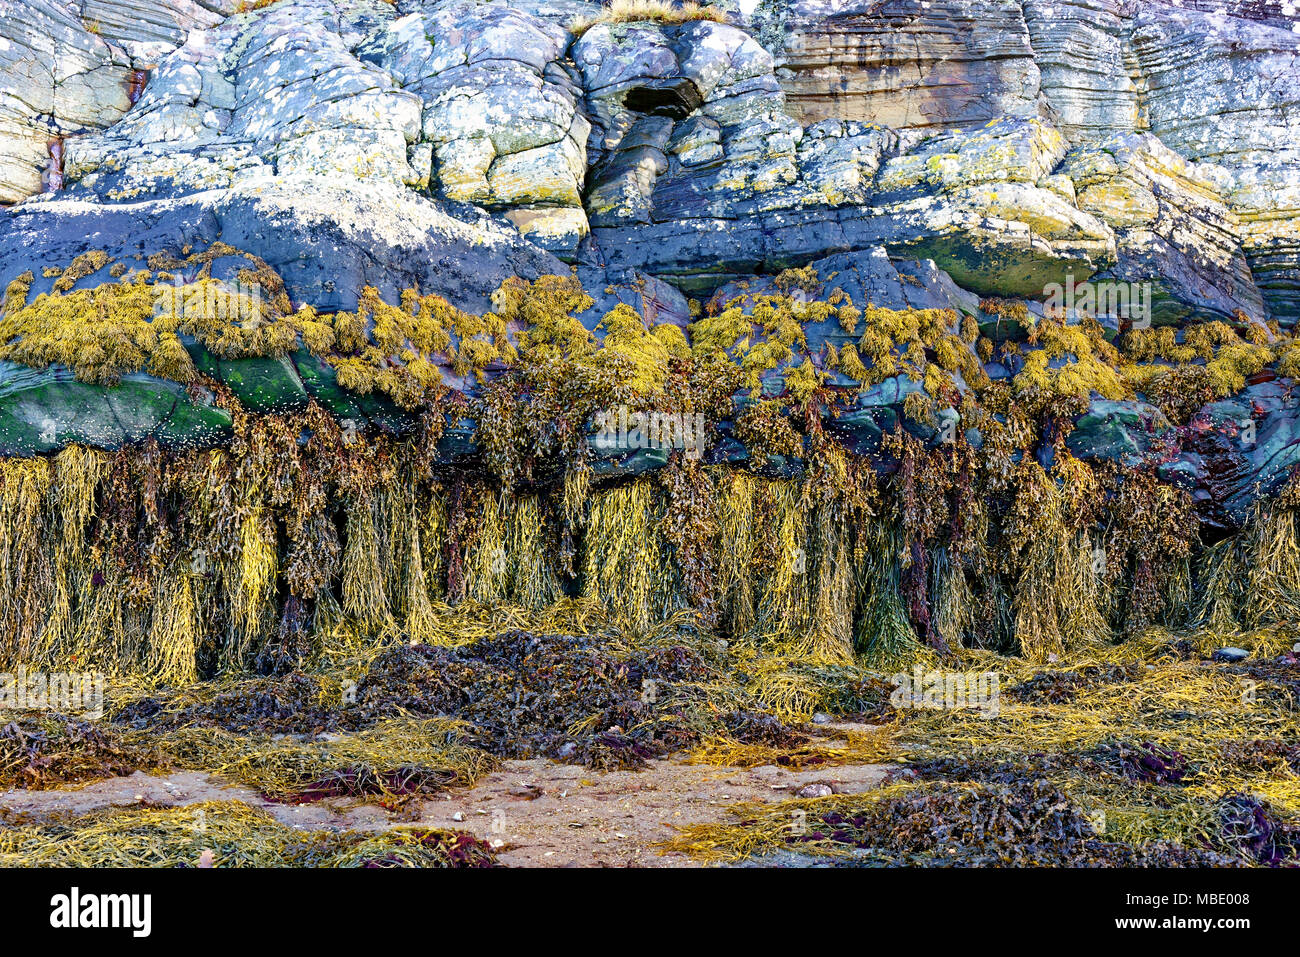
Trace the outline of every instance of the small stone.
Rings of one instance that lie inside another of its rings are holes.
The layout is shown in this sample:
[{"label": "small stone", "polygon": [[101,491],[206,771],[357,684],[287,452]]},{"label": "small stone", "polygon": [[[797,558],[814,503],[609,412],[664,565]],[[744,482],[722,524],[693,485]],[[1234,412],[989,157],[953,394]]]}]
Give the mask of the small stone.
[{"label": "small stone", "polygon": [[797,796],[803,798],[818,798],[831,796],[834,793],[831,787],[822,783],[813,783],[804,786],[797,792]]},{"label": "small stone", "polygon": [[824,713],[819,712],[814,714],[812,719],[814,724],[826,724],[832,721],[831,716]]},{"label": "small stone", "polygon": [[459,822],[463,822],[465,820],[465,816],[463,812],[455,812],[452,817],[453,821]]},{"label": "small stone", "polygon": [[1216,650],[1212,657],[1214,661],[1231,662],[1241,661],[1249,657],[1249,652],[1243,649],[1229,646]]}]

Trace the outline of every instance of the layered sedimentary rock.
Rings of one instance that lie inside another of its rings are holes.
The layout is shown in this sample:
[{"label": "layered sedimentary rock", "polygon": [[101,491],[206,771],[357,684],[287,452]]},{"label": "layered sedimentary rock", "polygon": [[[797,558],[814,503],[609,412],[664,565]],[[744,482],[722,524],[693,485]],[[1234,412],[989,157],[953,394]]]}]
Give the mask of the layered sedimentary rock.
[{"label": "layered sedimentary rock", "polygon": [[847,0],[811,0],[792,4],[760,3],[748,22],[776,57],[778,78],[804,122],[833,118],[883,123],[915,136],[946,128],[965,129],[1002,114],[1046,119],[1074,145],[1122,133],[1150,131],[1185,159],[1219,167],[1211,173],[1221,199],[1240,219],[1234,230],[1274,314],[1289,324],[1296,311],[1296,208],[1295,105],[1297,94],[1295,11],[1280,3],[1160,3],[1102,0],[1081,2],[973,3],[858,3]]},{"label": "layered sedimentary rock", "polygon": [[794,3],[760,2],[755,13],[757,34],[767,40],[781,62],[781,78],[802,119],[809,121],[836,118],[879,123],[898,129],[933,130],[970,127],[1003,115],[1035,117],[1041,76],[1022,6],[1019,2],[929,2],[918,0],[800,0]]},{"label": "layered sedimentary rock", "polygon": [[1102,221],[1116,233],[1116,263],[1103,274],[1117,280],[1152,283],[1154,318],[1177,323],[1194,316],[1229,318],[1241,313],[1255,318],[1269,315],[1240,243],[1238,217],[1228,208],[1216,182],[1222,169],[1188,162],[1150,133],[1123,133],[1097,140],[1072,150],[1061,165],[1061,175],[1070,180],[1078,207]]},{"label": "layered sedimentary rock", "polygon": [[1300,149],[1297,145],[1297,106],[1300,102],[1300,35],[1280,8],[1271,11],[1275,16],[1256,20],[1256,5],[1243,4],[1235,17],[1232,4],[1225,9],[1187,11],[1160,7],[1142,9],[1133,23],[1132,45],[1146,83],[1145,100],[1151,131],[1167,145],[1189,159],[1220,166],[1219,188],[1227,204],[1240,219],[1239,235],[1259,284],[1275,316],[1291,325],[1300,311],[1296,285],[1300,275],[1300,239],[1296,226],[1300,200]]}]

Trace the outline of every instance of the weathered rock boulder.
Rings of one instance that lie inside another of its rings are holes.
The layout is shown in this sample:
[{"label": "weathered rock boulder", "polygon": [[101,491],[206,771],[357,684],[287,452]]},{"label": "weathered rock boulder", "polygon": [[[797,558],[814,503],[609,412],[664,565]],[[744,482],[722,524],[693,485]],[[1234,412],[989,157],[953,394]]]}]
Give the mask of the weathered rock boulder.
[{"label": "weathered rock boulder", "polygon": [[423,168],[432,162],[430,185],[444,197],[501,211],[531,240],[547,249],[571,253],[588,231],[582,196],[587,168],[586,150],[590,124],[580,107],[582,90],[564,55],[570,38],[563,26],[510,6],[457,3],[433,4],[401,18],[361,47],[360,56],[384,68],[405,91],[420,97],[421,117],[416,153]]},{"label": "weathered rock boulder", "polygon": [[1120,133],[1071,151],[1060,171],[1071,181],[1079,208],[1105,222],[1116,233],[1118,261],[1094,279],[1152,284],[1151,320],[1161,324],[1195,318],[1231,318],[1241,314],[1260,321],[1268,314],[1237,236],[1238,218],[1225,206],[1217,185],[1222,169],[1188,162],[1149,133]]},{"label": "weathered rock boulder", "polygon": [[69,2],[65,0],[7,0],[0,4],[0,203],[10,203],[60,184],[63,138],[112,125],[129,110],[148,69],[181,43],[189,31],[213,27],[236,8],[236,0],[142,0]]},{"label": "weathered rock boulder", "polygon": [[1133,24],[1132,45],[1147,87],[1144,97],[1151,131],[1167,145],[1190,160],[1209,162],[1223,168],[1218,181],[1225,203],[1239,217],[1239,239],[1272,314],[1289,326],[1300,316],[1300,148],[1300,75],[1295,69],[1300,43],[1293,16],[1285,17],[1285,6],[1261,17],[1261,4],[1235,3],[1190,10],[1161,5],[1141,5]]},{"label": "weathered rock boulder", "polygon": [[[64,267],[87,251],[103,252],[109,261],[130,260],[141,266],[155,253],[181,255],[189,248],[203,249],[218,240],[268,261],[284,280],[291,300],[328,310],[354,310],[361,289],[370,284],[393,302],[405,288],[417,288],[442,295],[457,306],[485,311],[491,294],[508,276],[534,277],[564,271],[561,262],[485,216],[466,222],[448,215],[439,205],[395,185],[373,182],[363,192],[335,179],[304,173],[281,177],[266,172],[242,178],[235,186],[125,204],[101,203],[92,198],[45,197],[0,214],[0,286],[31,269],[37,277],[31,294],[47,291],[54,281],[41,276],[46,268]],[[86,282],[110,280],[106,269],[86,278]]]},{"label": "weathered rock boulder", "polygon": [[157,66],[136,107],[123,122],[102,134],[86,136],[68,144],[67,178],[111,201],[180,194],[215,187],[230,188],[246,175],[306,173],[390,184],[427,184],[427,173],[412,166],[407,152],[418,136],[421,112],[420,98],[399,88],[390,75],[354,56],[349,46],[393,12],[383,3],[353,4],[344,21],[332,4],[286,3],[230,18],[215,29],[192,33],[183,46]]}]

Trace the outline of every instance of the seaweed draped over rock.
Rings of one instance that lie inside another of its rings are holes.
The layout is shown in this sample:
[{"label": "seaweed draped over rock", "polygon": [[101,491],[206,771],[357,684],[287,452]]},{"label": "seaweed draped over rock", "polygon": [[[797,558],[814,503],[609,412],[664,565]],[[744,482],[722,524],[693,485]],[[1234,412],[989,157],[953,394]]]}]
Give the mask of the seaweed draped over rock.
[{"label": "seaweed draped over rock", "polygon": [[[0,321],[0,357],[37,368],[65,365],[80,381],[106,388],[138,372],[179,382],[229,417],[229,439],[191,448],[147,436],[113,449],[71,444],[51,456],[0,459],[0,613],[4,661],[63,667],[75,662],[175,683],[244,668],[274,673],[300,665],[337,639],[439,641],[440,608],[466,600],[540,607],[581,595],[638,629],[688,609],[732,642],[818,661],[899,660],[921,648],[983,647],[1037,659],[1106,643],[1154,624],[1176,628],[1243,614],[1259,625],[1293,615],[1294,490],[1256,506],[1246,531],[1222,544],[1202,546],[1192,495],[1164,472],[1171,455],[1154,441],[1145,455],[1111,454],[1072,440],[1097,399],[1165,402],[1172,421],[1189,421],[1186,381],[1202,382],[1207,399],[1231,395],[1267,366],[1286,376],[1294,359],[1292,342],[1253,322],[1125,331],[1114,341],[1097,317],[1067,318],[1020,303],[984,301],[978,313],[861,304],[805,268],[707,304],[690,328],[648,323],[627,305],[591,318],[592,299],[573,275],[506,281],[482,317],[410,289],[393,305],[366,288],[355,311],[328,313],[292,303],[268,264],[220,243],[202,252],[155,256],[134,272],[94,256],[61,269],[55,286],[32,299],[30,274],[9,284]],[[612,409],[702,421],[698,447],[646,438],[610,450],[593,441],[592,423]],[[269,410],[250,408],[238,362],[288,360],[308,387],[297,400]],[[374,393],[389,412],[351,419],[340,411]],[[118,281],[83,285],[103,270]],[[1241,587],[1239,568],[1261,580]]]},{"label": "seaweed draped over rock", "polygon": [[729,468],[676,461],[661,476],[590,489],[577,519],[565,515],[564,484],[507,495],[483,480],[435,475],[417,441],[361,436],[348,443],[332,418],[315,408],[297,417],[237,417],[237,439],[228,450],[175,452],[153,447],[108,453],[73,446],[51,459],[6,459],[0,467],[0,515],[5,659],[58,668],[86,665],[173,682],[248,668],[271,672],[301,665],[340,639],[440,641],[437,609],[458,598],[542,607],[566,595],[584,595],[635,628],[690,607],[735,641],[766,651],[844,661],[858,650],[885,660],[905,653],[920,640],[977,643],[1039,657],[1109,638],[1113,630],[1154,619],[1174,625],[1189,616],[1187,520],[1176,511],[1155,514],[1136,473],[1109,476],[1117,501],[1142,501],[1132,514],[1117,507],[1107,564],[1095,569],[1086,515],[1069,509],[1070,479],[1061,486],[1031,460],[1007,484],[1010,510],[1000,517],[964,483],[979,481],[971,450],[904,450],[910,463],[882,488],[861,464],[843,460],[836,481],[765,478]]}]

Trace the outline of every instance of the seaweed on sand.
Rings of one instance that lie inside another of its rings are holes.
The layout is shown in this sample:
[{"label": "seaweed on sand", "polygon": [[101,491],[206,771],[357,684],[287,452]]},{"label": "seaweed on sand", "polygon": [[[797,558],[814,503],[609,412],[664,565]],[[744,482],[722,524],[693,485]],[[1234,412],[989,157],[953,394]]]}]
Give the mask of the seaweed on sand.
[{"label": "seaweed on sand", "polygon": [[492,756],[474,745],[469,727],[449,719],[392,719],[352,734],[296,737],[264,734],[236,735],[217,728],[182,728],[153,737],[175,766],[209,771],[256,789],[273,800],[298,803],[333,797],[376,797],[391,805],[416,795],[434,794],[453,786],[471,784],[496,765]]},{"label": "seaweed on sand", "polygon": [[345,831],[305,831],[278,823],[271,815],[241,802],[203,802],[174,808],[139,807],[107,810],[35,823],[11,822],[0,825],[0,866],[101,867],[196,867],[207,850],[215,867],[480,867],[496,865],[495,853],[486,843],[464,833],[412,826],[373,832]]},{"label": "seaweed on sand", "polygon": [[1108,866],[1229,865],[1235,861],[1222,853],[1163,842],[1135,846],[1100,838],[1091,818],[1046,780],[1023,776],[996,783],[893,784],[866,794],[784,802],[771,805],[739,805],[732,810],[739,823],[695,825],[665,846],[710,860],[733,861],[785,847],[805,853],[887,863],[938,866]]},{"label": "seaweed on sand", "polygon": [[[451,767],[455,783],[470,783],[486,765],[469,759],[460,742],[484,758],[549,756],[601,766],[638,767],[647,759],[689,748],[708,734],[722,732],[731,716],[746,708],[756,712],[771,683],[738,669],[715,638],[697,633],[688,615],[647,632],[627,632],[587,613],[588,605],[571,601],[542,614],[520,614],[499,607],[463,609],[449,645],[397,644],[376,647],[319,671],[201,683],[173,690],[141,686],[113,703],[111,724],[136,740],[157,741],[178,766],[216,769],[275,794],[300,794],[317,782],[305,771],[287,777],[287,764],[307,764],[336,789],[394,791],[397,772],[413,766],[434,769],[425,786],[442,782],[440,768]],[[399,721],[445,722],[456,731],[449,752],[424,762],[400,749]],[[342,759],[340,751],[374,738],[363,772]],[[512,625],[577,625],[583,634],[533,633]],[[767,717],[765,727],[774,735],[793,735],[777,717]],[[326,738],[338,740],[326,749],[314,743]],[[758,668],[760,659],[741,659]],[[403,774],[403,782],[423,776]]]},{"label": "seaweed on sand", "polygon": [[507,757],[556,756],[637,767],[648,757],[664,755],[696,740],[712,723],[709,685],[722,677],[716,662],[709,660],[702,644],[667,640],[631,646],[587,636],[537,635],[514,631],[483,638],[460,648],[396,647],[377,657],[358,686],[358,708],[374,713],[450,714],[473,724],[489,752]]}]

